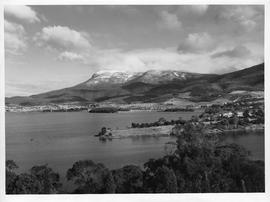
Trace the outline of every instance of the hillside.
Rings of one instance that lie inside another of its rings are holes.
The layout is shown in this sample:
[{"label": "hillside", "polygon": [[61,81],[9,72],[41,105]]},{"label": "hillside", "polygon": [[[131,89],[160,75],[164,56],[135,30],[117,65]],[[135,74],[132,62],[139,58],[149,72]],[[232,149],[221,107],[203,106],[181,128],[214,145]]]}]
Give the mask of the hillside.
[{"label": "hillside", "polygon": [[6,98],[6,103],[25,105],[35,105],[51,103],[57,103],[76,102],[81,103],[104,102],[129,103],[140,102],[164,102],[173,98],[181,98],[182,93],[188,94],[187,99],[194,102],[203,101],[210,101],[224,96],[232,91],[239,90],[246,90],[250,91],[255,90],[264,90],[264,63],[238,71],[221,75],[209,74],[201,74],[166,70],[168,71],[160,71],[152,70],[144,72],[138,72],[134,73],[130,72],[102,71],[96,73],[88,80],[82,83],[72,87],[26,97],[16,97]]}]

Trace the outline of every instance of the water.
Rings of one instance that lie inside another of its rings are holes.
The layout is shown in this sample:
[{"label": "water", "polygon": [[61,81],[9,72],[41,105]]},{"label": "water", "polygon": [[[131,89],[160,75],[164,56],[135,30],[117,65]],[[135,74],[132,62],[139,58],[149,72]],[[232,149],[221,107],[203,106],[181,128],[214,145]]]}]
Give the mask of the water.
[{"label": "water", "polygon": [[250,158],[254,160],[264,160],[265,156],[264,139],[264,131],[252,131],[248,132],[230,132],[226,134],[225,133],[224,142],[227,143],[235,143],[244,147],[251,152],[251,154]]},{"label": "water", "polygon": [[[90,159],[96,162],[99,162],[112,169],[121,167],[128,164],[136,164],[142,166],[148,159],[162,157],[165,153],[165,143],[169,141],[175,141],[175,137],[143,137],[119,139],[115,139],[111,141],[102,142],[94,135],[98,133],[103,126],[114,128],[118,127],[123,128],[130,126],[132,122],[153,122],[164,116],[167,120],[177,119],[181,116],[185,119],[189,119],[192,115],[200,113],[198,112],[141,112],[106,114],[93,114],[85,112],[33,113],[6,113],[6,158],[14,160],[20,166],[19,172],[23,172],[27,171],[34,165],[47,164],[63,176],[64,176],[68,168],[71,168],[73,163],[79,160]],[[252,152],[252,158],[257,159],[264,159],[264,133],[253,132],[243,135],[238,135],[232,134],[228,135],[225,141],[230,142],[234,142],[242,145]]]},{"label": "water", "polygon": [[65,173],[67,169],[71,167],[73,163],[79,160],[88,159],[103,163],[110,168],[118,168],[127,164],[136,164],[141,165],[150,158],[157,158],[165,154],[164,148],[164,144],[173,139],[173,137],[146,138],[134,138],[116,139],[111,141],[103,142],[93,135],[98,133],[103,126],[114,128],[125,128],[131,125],[131,122],[152,122],[157,121],[161,116],[168,120],[177,119],[181,116],[187,120],[195,113],[189,112],[178,113],[162,112],[141,112],[125,113],[103,114],[96,114],[84,112],[57,112],[55,113],[6,113],[6,155],[7,159],[13,159],[20,167],[20,171],[26,171],[34,165],[43,164],[47,163],[56,170],[61,173]]}]

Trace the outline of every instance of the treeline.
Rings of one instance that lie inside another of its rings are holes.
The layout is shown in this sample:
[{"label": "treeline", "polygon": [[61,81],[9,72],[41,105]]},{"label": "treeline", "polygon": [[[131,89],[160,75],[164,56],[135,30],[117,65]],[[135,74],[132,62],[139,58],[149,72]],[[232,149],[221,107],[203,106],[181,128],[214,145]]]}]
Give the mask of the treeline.
[{"label": "treeline", "polygon": [[180,117],[178,120],[170,120],[170,121],[165,119],[165,118],[161,117],[158,121],[150,123],[131,123],[131,127],[134,128],[144,128],[151,127],[162,126],[169,125],[184,124],[187,122]]},{"label": "treeline", "polygon": [[94,108],[88,111],[90,113],[115,113],[119,111],[118,108],[110,107],[96,107],[98,108]]},{"label": "treeline", "polygon": [[194,112],[194,109],[190,108],[167,108],[169,109],[165,109],[164,112]]},{"label": "treeline", "polygon": [[[143,169],[137,166],[129,165],[111,171],[102,164],[87,160],[75,162],[71,168],[67,171],[66,176],[67,180],[74,183],[75,188],[71,193],[79,194],[94,193],[201,193],[206,192],[210,193],[223,192],[264,192],[265,188],[264,161],[252,161],[248,158],[249,152],[239,145],[233,144],[221,144],[217,135],[213,135],[205,134],[201,124],[189,122],[184,124],[181,133],[177,140],[177,149],[171,154],[158,159],[151,159],[145,163]],[[61,188],[61,184],[59,180],[59,175],[46,165],[40,166],[34,166],[29,173],[16,174],[17,165],[12,161],[7,161],[6,166],[6,192],[9,194],[41,194],[68,193]]]}]

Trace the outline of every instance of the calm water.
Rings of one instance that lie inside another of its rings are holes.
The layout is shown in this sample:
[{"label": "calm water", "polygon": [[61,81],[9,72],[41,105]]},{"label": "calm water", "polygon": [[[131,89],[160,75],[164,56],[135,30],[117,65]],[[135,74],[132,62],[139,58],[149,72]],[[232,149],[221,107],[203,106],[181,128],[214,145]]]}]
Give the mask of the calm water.
[{"label": "calm water", "polygon": [[[163,137],[155,138],[153,137],[116,139],[111,141],[101,142],[94,135],[98,133],[103,126],[114,128],[118,127],[123,128],[130,126],[132,122],[152,122],[158,120],[158,118],[163,117],[169,120],[181,117],[188,119],[196,112],[177,112],[173,113],[157,112],[141,112],[127,113],[105,114],[93,114],[85,112],[70,112],[60,113],[6,113],[6,155],[7,159],[13,159],[20,167],[19,171],[26,171],[34,165],[38,165],[47,163],[56,171],[65,176],[67,169],[71,167],[73,163],[79,160],[90,159],[104,164],[110,168],[118,168],[127,164],[136,164],[141,165],[150,158],[157,158],[165,154],[164,144],[169,141],[174,141],[175,137]],[[264,136],[263,132],[255,132],[244,135],[228,135],[227,142],[234,142],[244,146],[251,151],[254,159],[264,159]]]}]

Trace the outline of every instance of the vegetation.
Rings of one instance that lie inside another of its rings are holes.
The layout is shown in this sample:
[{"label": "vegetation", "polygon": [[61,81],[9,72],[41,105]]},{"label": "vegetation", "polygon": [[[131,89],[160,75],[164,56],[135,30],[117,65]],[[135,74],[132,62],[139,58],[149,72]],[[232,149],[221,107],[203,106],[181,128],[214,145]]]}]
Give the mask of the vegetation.
[{"label": "vegetation", "polygon": [[177,120],[171,120],[169,121],[162,117],[157,121],[152,123],[132,123],[131,126],[133,128],[142,128],[153,127],[160,126],[169,125],[184,124],[186,121],[181,118],[181,117]]},{"label": "vegetation", "polygon": [[94,108],[89,111],[89,113],[113,113],[118,112],[118,109],[113,107],[96,107],[98,108]]},{"label": "vegetation", "polygon": [[52,194],[59,193],[60,189],[62,185],[60,182],[60,177],[58,173],[54,172],[51,168],[47,167],[47,165],[35,166],[30,169],[30,173],[25,173],[17,174],[15,171],[18,167],[15,162],[11,160],[7,160],[6,163],[6,193],[9,194]]},{"label": "vegetation", "polygon": [[116,186],[115,193],[138,193],[143,192],[143,173],[140,167],[132,165],[127,165],[122,168],[114,170],[112,170],[112,173],[114,180]]},{"label": "vegetation", "polygon": [[166,112],[192,112],[195,110],[191,108],[169,108],[164,110]]},{"label": "vegetation", "polygon": [[115,191],[115,186],[112,175],[109,169],[107,169],[104,165],[99,163],[97,164],[90,160],[86,160],[84,161],[79,161],[73,164],[72,168],[69,169],[66,176],[67,180],[71,181],[75,182],[74,183],[77,187],[74,191],[74,193],[78,194],[87,193],[114,193]]}]

